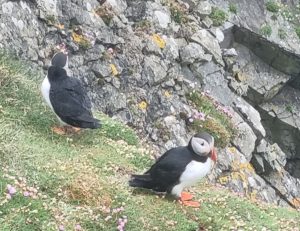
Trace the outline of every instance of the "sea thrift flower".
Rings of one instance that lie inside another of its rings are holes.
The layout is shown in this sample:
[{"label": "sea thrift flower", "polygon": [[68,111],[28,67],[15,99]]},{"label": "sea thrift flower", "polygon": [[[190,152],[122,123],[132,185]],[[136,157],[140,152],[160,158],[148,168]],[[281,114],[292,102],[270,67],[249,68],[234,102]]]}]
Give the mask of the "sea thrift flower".
[{"label": "sea thrift flower", "polygon": [[64,231],[65,229],[63,225],[59,225],[58,229],[60,230],[58,231]]},{"label": "sea thrift flower", "polygon": [[8,192],[11,196],[15,194],[16,192],[16,191],[15,187],[12,186],[8,184],[7,187]]},{"label": "sea thrift flower", "polygon": [[27,191],[23,192],[23,194],[24,197],[29,197],[30,195],[31,194]]},{"label": "sea thrift flower", "polygon": [[78,231],[83,229],[81,227],[80,224],[76,224],[75,226],[75,230]]},{"label": "sea thrift flower", "polygon": [[118,226],[117,227],[118,231],[124,231],[125,230],[125,226],[127,222],[127,217],[125,216],[122,217],[124,218],[119,218],[118,221]]}]

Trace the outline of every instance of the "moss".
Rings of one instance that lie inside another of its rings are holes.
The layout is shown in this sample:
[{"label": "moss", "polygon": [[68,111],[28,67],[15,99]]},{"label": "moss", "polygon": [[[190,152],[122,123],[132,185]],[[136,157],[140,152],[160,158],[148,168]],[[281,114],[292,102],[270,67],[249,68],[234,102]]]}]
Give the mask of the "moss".
[{"label": "moss", "polygon": [[262,26],[260,30],[260,34],[266,36],[266,37],[270,37],[270,36],[272,33],[272,29],[270,25],[265,25],[263,26]]},{"label": "moss", "polygon": [[279,13],[278,12],[280,8],[278,3],[274,1],[270,0],[272,1],[268,1],[266,4],[266,9],[271,12],[275,13]]},{"label": "moss", "polygon": [[50,15],[46,16],[45,20],[46,18],[46,23],[49,25],[54,25],[56,21],[56,19],[54,15]]},{"label": "moss", "polygon": [[190,128],[196,132],[201,131],[205,131],[211,134],[215,137],[216,142],[216,146],[221,147],[226,147],[236,134],[236,128],[233,123],[230,117],[223,112],[217,109],[213,101],[208,96],[202,95],[198,92],[194,92],[187,95],[188,100],[193,103],[196,108],[200,111],[206,114],[206,115],[210,117],[203,121],[196,119],[190,124]]},{"label": "moss", "polygon": [[285,39],[287,36],[286,32],[282,29],[278,29],[278,35],[280,39]]},{"label": "moss", "polygon": [[226,21],[228,17],[226,13],[222,10],[216,7],[213,7],[212,11],[209,17],[212,19],[214,27],[215,26],[220,26]]},{"label": "moss", "polygon": [[188,20],[188,10],[185,5],[180,3],[176,0],[163,0],[162,3],[162,5],[167,6],[169,9],[171,13],[171,19],[175,22],[179,24],[186,23]]},{"label": "moss", "polygon": [[114,13],[111,6],[104,5],[100,7],[95,11],[97,15],[98,15],[102,18],[103,22],[107,25],[109,25],[114,16]]},{"label": "moss", "polygon": [[299,26],[295,28],[295,31],[299,39],[300,39],[300,26]]},{"label": "moss", "polygon": [[237,8],[236,4],[230,3],[229,6],[229,11],[232,13],[236,14],[237,12]]},{"label": "moss", "polygon": [[151,22],[148,20],[142,20],[140,21],[135,23],[133,26],[135,30],[144,31],[144,32],[149,31],[149,30],[151,27]]}]

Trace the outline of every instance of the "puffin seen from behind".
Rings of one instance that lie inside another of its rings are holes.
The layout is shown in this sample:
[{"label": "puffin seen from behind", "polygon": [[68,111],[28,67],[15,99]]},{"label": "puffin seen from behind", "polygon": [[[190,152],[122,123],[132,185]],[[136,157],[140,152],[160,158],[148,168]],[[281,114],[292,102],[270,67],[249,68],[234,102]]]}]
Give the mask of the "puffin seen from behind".
[{"label": "puffin seen from behind", "polygon": [[52,66],[49,67],[47,75],[42,83],[41,90],[44,98],[47,103],[57,116],[62,124],[66,126],[60,127],[56,127],[52,128],[53,132],[60,134],[64,134],[68,131],[78,131],[82,128],[88,128],[95,129],[101,127],[100,121],[94,118],[91,111],[92,106],[90,100],[83,87],[81,83],[78,79],[68,76],[66,71],[67,67],[68,60],[67,55],[62,52],[59,52],[54,55],[51,61]]},{"label": "puffin seen from behind", "polygon": [[185,205],[194,207],[198,207],[201,205],[196,201],[190,201],[194,197],[187,192],[183,192],[183,189],[193,185],[208,174],[217,158],[214,146],[214,138],[206,132],[202,132],[193,136],[190,140],[188,145],[179,147],[173,148],[164,153],[149,170],[142,175],[133,175],[128,184],[132,187],[139,187],[153,190],[153,191],[161,193],[169,193],[179,199]]}]

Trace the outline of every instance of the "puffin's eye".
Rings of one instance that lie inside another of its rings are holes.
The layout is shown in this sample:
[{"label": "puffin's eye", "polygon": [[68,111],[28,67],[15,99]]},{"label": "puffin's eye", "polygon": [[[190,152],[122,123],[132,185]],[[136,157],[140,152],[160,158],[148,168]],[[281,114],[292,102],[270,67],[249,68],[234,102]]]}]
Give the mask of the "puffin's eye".
[{"label": "puffin's eye", "polygon": [[204,146],[204,142],[202,142],[201,145]]}]

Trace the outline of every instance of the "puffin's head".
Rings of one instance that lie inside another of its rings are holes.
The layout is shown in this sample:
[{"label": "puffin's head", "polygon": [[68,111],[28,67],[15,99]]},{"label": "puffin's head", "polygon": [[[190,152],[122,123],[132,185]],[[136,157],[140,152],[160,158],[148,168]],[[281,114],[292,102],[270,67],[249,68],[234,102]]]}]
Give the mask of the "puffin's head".
[{"label": "puffin's head", "polygon": [[53,81],[67,77],[67,75],[66,70],[60,67],[56,66],[50,66],[48,69],[48,75],[47,73],[48,78],[51,82],[51,80]]},{"label": "puffin's head", "polygon": [[203,156],[209,156],[215,163],[217,159],[216,152],[216,151],[214,147],[214,137],[209,134],[205,132],[201,132],[194,135],[191,139],[189,145],[192,150],[198,155]]},{"label": "puffin's head", "polygon": [[68,56],[63,52],[58,52],[57,54],[56,52],[52,58],[51,63],[52,66],[62,67],[60,68],[66,68],[68,63]]}]

